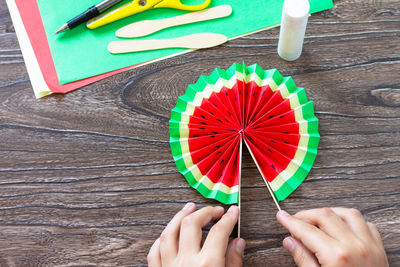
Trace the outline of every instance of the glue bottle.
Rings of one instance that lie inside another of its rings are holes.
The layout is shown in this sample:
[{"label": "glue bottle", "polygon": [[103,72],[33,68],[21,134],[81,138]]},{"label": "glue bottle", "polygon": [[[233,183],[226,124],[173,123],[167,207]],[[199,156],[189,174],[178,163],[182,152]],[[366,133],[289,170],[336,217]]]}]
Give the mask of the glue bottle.
[{"label": "glue bottle", "polygon": [[279,40],[278,45],[278,53],[281,58],[288,61],[293,61],[300,57],[302,50],[305,32],[309,15],[310,5],[308,0],[285,0],[283,6]]}]

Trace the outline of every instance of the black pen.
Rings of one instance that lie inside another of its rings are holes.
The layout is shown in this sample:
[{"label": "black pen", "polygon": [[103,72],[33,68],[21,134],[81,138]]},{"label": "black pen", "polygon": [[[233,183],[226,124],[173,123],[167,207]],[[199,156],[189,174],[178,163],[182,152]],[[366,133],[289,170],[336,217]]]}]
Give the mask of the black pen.
[{"label": "black pen", "polygon": [[84,12],[70,20],[57,30],[55,33],[56,34],[68,29],[72,29],[81,24],[95,17],[109,8],[124,0],[104,0],[98,4],[93,6],[89,8]]}]

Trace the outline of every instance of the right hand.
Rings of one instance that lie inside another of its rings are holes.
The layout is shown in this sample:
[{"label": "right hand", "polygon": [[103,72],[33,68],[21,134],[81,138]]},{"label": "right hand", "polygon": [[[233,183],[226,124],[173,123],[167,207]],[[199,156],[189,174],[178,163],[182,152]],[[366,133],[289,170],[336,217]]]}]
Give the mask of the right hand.
[{"label": "right hand", "polygon": [[379,233],[376,226],[371,223],[367,223],[360,212],[356,209],[338,208],[324,208],[301,211],[293,216],[284,211],[277,212],[277,220],[293,235],[284,239],[283,245],[292,255],[296,264],[301,267],[321,266],[350,267],[358,266],[367,267],[385,267],[389,266],[383,244]]}]

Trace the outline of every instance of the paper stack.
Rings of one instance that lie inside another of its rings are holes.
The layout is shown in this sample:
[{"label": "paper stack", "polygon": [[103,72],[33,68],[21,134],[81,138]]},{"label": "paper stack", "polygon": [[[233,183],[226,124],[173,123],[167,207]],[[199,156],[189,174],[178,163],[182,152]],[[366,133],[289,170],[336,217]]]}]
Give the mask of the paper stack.
[{"label": "paper stack", "polygon": [[[192,51],[191,50],[174,48],[114,55],[107,51],[107,46],[110,42],[120,39],[115,36],[115,32],[122,27],[136,21],[149,20],[172,17],[188,13],[186,11],[171,9],[159,9],[146,11],[109,24],[94,30],[87,29],[85,25],[81,25],[76,28],[57,35],[53,33],[64,23],[89,7],[99,2],[99,0],[73,0],[65,1],[43,0],[6,0],[8,5],[35,95],[38,98],[54,93],[65,93],[121,72],[173,56]],[[212,0],[210,7],[228,4],[232,6],[233,12],[230,16],[222,18],[169,28],[139,39],[162,39],[179,37],[194,33],[211,32],[223,34],[232,39],[279,25],[282,11],[283,0],[254,0],[250,2],[233,0]],[[333,7],[332,0],[310,0],[310,13],[321,11]]]}]

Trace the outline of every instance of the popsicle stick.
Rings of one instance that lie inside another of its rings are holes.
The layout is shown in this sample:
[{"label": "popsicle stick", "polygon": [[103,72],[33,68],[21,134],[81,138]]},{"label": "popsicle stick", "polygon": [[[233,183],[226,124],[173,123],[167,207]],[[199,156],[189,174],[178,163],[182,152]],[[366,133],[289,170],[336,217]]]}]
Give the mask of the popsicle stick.
[{"label": "popsicle stick", "polygon": [[254,155],[251,150],[245,139],[243,139],[249,151],[251,156],[257,167],[269,191],[279,211],[281,210],[281,209],[275,196],[273,192],[263,174],[260,167],[257,162],[254,156]]},{"label": "popsicle stick", "polygon": [[240,238],[241,218],[241,175],[242,157],[242,144],[244,139],[243,138],[243,134],[241,134],[240,141],[240,147],[239,154],[240,152],[239,161],[239,180],[238,197],[239,217],[238,220],[238,238]]},{"label": "popsicle stick", "polygon": [[215,19],[228,16],[232,13],[232,7],[228,5],[222,5],[215,7],[206,9],[201,11],[193,12],[178,16],[164,19],[152,20],[146,20],[138,22],[133,23],[121,28],[115,32],[117,37],[126,38],[142,37],[167,28],[176,26],[203,21]]},{"label": "popsicle stick", "polygon": [[197,33],[181,37],[170,39],[141,40],[136,40],[114,41],[109,44],[108,47],[109,52],[115,54],[135,52],[152,50],[170,48],[185,48],[196,49],[207,48],[219,45],[227,41],[227,37],[224,35],[213,33]]}]

